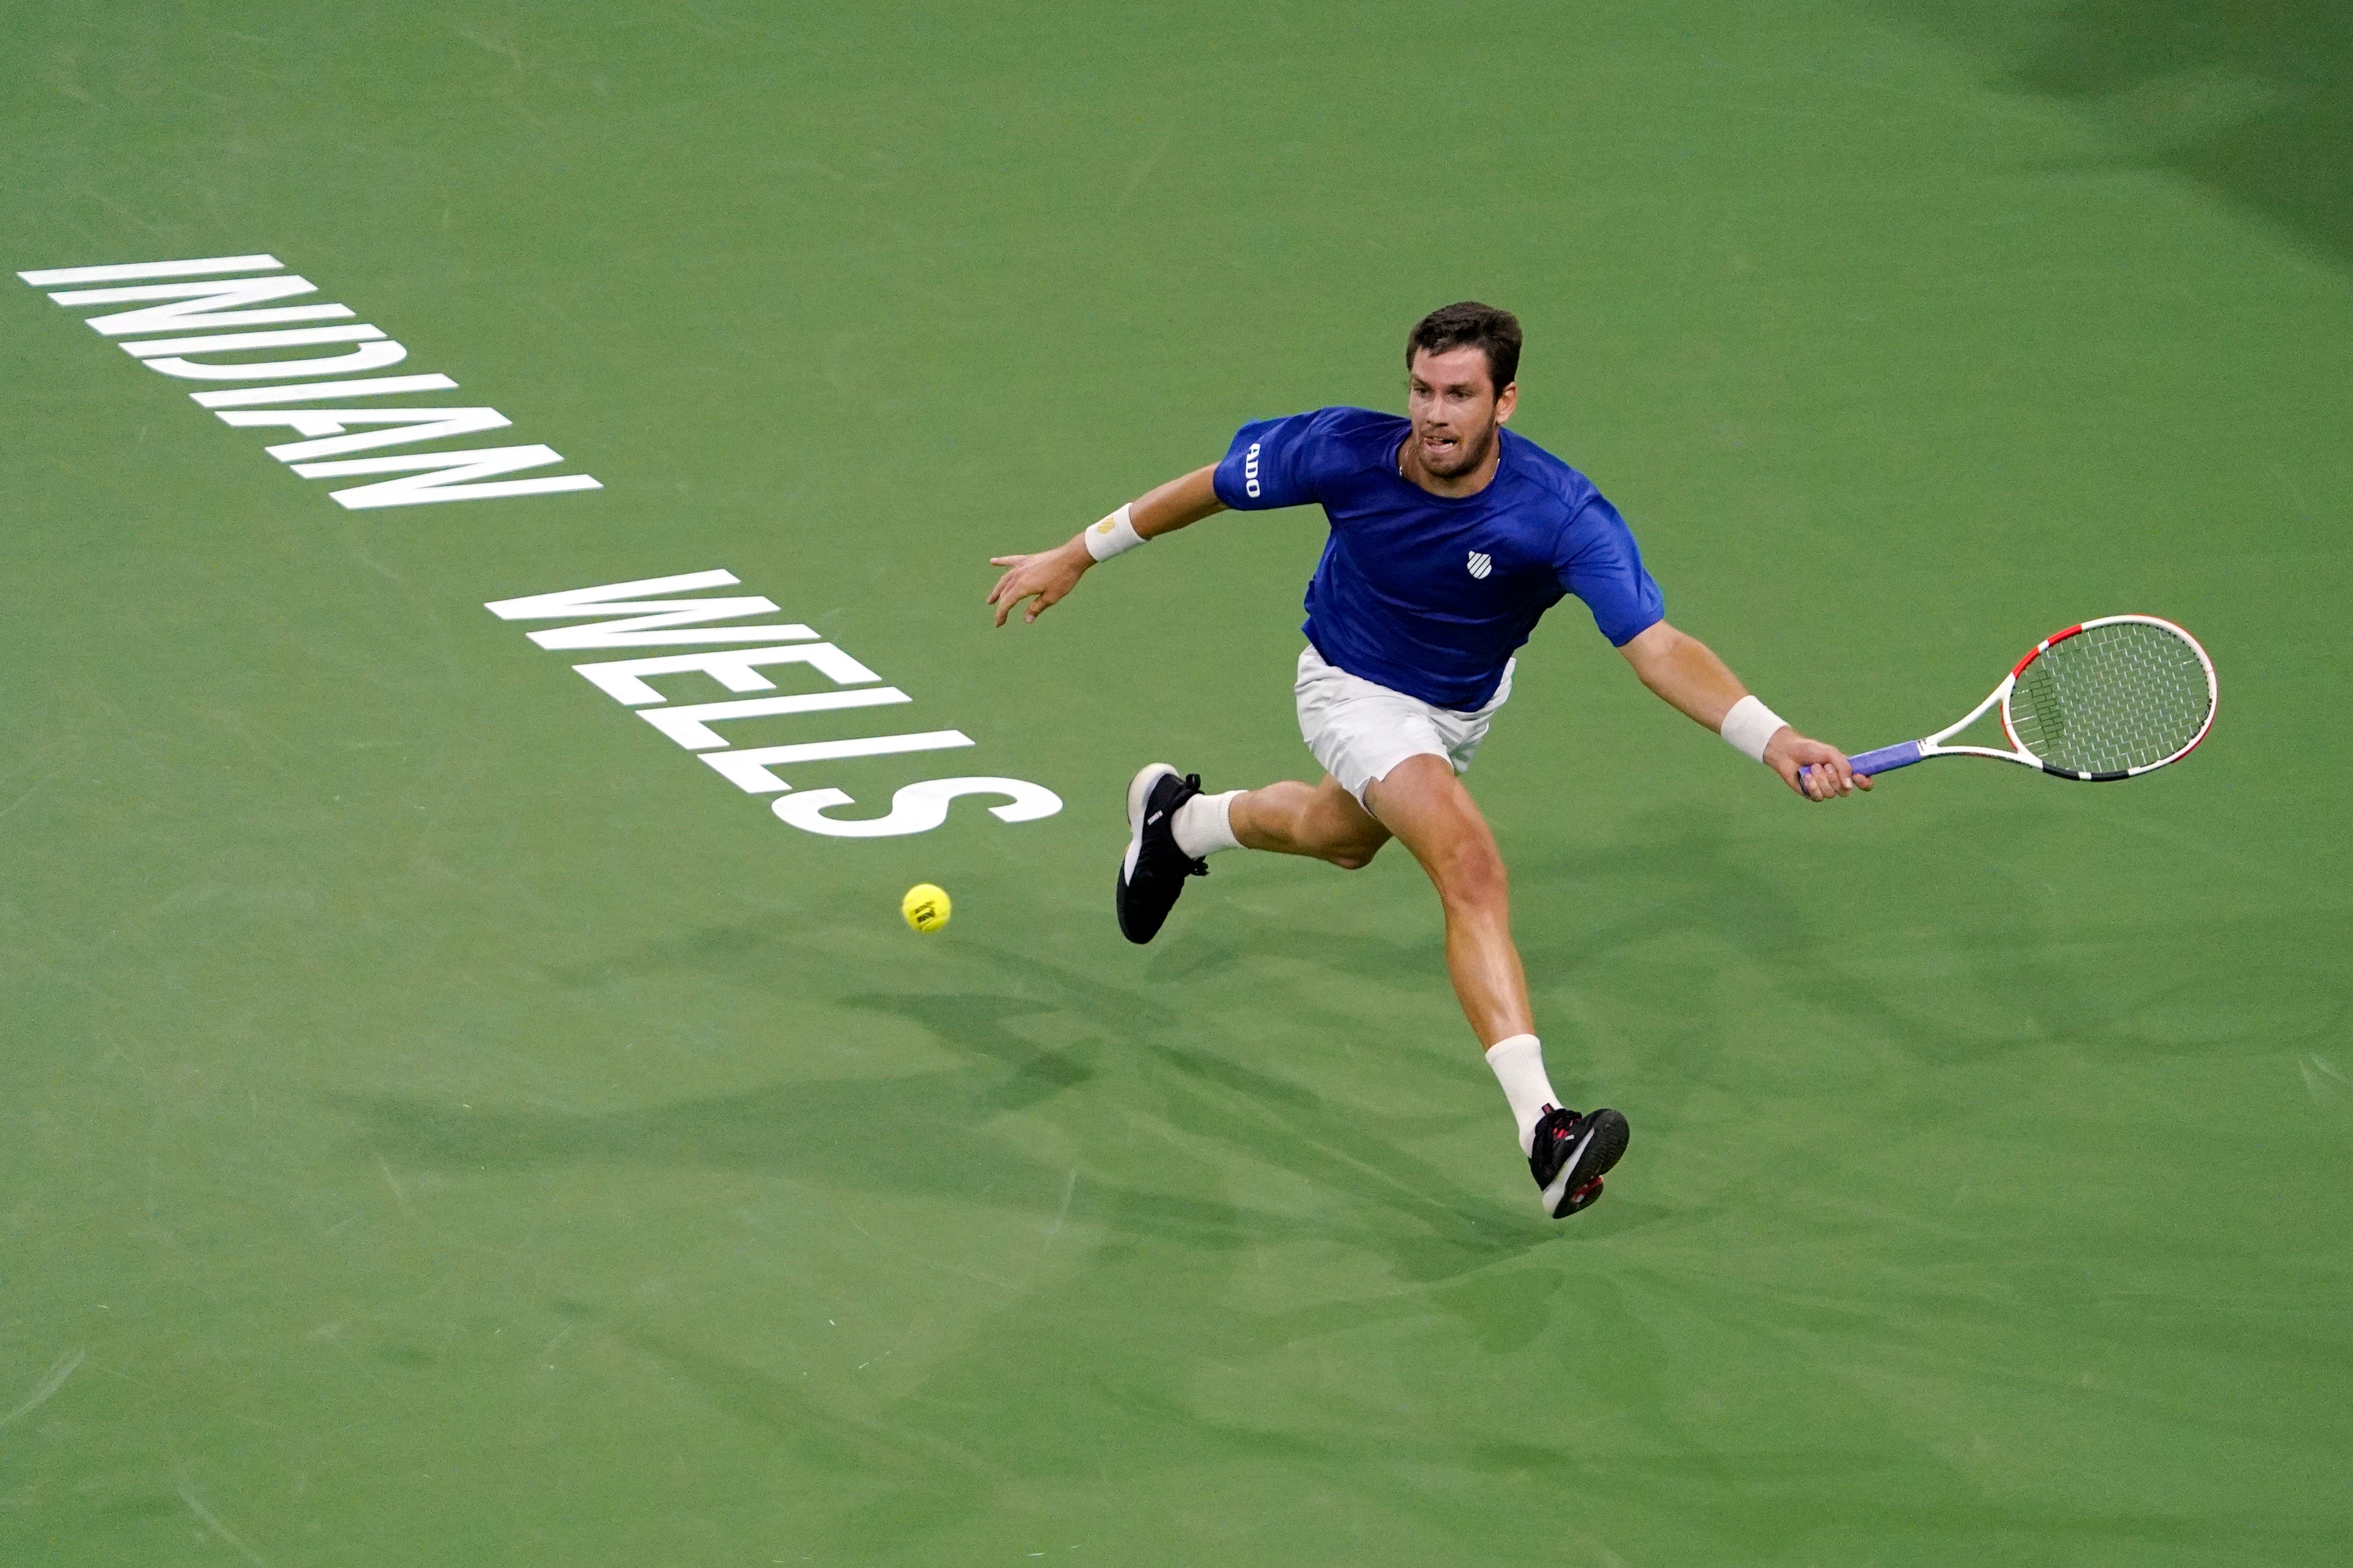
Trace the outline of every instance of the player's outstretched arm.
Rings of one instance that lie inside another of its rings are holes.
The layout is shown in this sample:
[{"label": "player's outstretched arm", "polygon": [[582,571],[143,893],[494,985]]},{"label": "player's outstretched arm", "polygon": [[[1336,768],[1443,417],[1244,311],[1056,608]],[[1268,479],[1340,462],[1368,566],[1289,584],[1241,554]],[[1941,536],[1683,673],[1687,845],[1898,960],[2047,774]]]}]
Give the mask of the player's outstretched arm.
[{"label": "player's outstretched arm", "polygon": [[[1052,551],[991,558],[990,564],[1007,568],[985,601],[996,607],[995,625],[1001,626],[1016,605],[1034,598],[1022,616],[1027,624],[1068,595],[1097,558],[1087,543],[1090,531],[1112,532],[1119,514],[1115,512]],[[1164,483],[1123,509],[1136,538],[1125,543],[1138,542],[1184,527],[1227,509],[1214,493],[1214,464]]]},{"label": "player's outstretched arm", "polygon": [[[1749,694],[1736,676],[1707,646],[1661,620],[1630,640],[1619,649],[1645,685],[1667,702],[1711,731],[1725,734],[1726,720]],[[1765,742],[1761,759],[1795,792],[1817,802],[1873,786],[1871,778],[1853,774],[1844,753],[1780,723]],[[1770,712],[1751,702],[1751,711]]]}]

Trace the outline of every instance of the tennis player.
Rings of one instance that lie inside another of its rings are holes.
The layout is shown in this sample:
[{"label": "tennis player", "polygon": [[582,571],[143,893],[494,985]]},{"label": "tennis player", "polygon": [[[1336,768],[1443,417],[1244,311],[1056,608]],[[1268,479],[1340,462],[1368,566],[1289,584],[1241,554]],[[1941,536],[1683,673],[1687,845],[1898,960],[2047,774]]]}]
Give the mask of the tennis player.
[{"label": "tennis player", "polygon": [[1131,837],[1117,876],[1115,907],[1124,935],[1148,943],[1209,855],[1240,847],[1311,857],[1350,870],[1366,866],[1392,837],[1403,842],[1435,884],[1444,911],[1448,965],[1457,996],[1508,1100],[1546,1212],[1562,1218],[1592,1204],[1630,1135],[1620,1111],[1567,1110],[1549,1081],[1509,920],[1506,870],[1488,825],[1460,779],[1512,691],[1514,655],[1549,606],[1574,594],[1651,691],[1816,802],[1870,787],[1836,748],[1801,735],[1757,699],[1705,645],[1671,626],[1627,523],[1582,473],[1504,427],[1514,408],[1522,332],[1513,314],[1472,301],[1434,310],[1408,335],[1409,418],[1343,406],[1244,425],[1222,460],[1162,484],[1050,552],[993,558],[1005,571],[988,595],[998,626],[1024,601],[1029,622],[1067,595],[1093,564],[1221,511],[1322,504],[1331,535],[1306,592],[1306,646],[1297,659],[1295,695],[1303,737],[1326,776],[1212,795],[1164,762],[1140,770],[1126,793]]}]

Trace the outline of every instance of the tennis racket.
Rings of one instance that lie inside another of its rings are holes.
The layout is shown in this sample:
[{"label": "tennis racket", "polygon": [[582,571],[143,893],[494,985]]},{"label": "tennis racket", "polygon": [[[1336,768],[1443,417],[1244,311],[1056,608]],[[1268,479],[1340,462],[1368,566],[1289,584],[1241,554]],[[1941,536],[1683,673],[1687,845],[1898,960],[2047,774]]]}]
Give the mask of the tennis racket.
[{"label": "tennis racket", "polygon": [[[2110,782],[2134,777],[2181,760],[2203,740],[2212,723],[2219,689],[2211,660],[2191,634],[2173,623],[2148,616],[2118,616],[2088,621],[2056,633],[2032,648],[1988,697],[1960,721],[1932,735],[1868,752],[1849,759],[1854,774],[1873,775],[1938,757],[1963,755],[1989,757],[2034,767],[2054,776],[2082,782]],[[2010,749],[1946,744],[1997,706]]]}]

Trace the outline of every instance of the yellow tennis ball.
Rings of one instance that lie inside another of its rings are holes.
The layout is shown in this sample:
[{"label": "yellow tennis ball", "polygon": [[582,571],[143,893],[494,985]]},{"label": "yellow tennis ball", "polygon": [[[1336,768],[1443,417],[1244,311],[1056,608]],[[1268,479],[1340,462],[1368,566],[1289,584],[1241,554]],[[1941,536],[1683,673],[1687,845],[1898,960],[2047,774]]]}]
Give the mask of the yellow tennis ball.
[{"label": "yellow tennis ball", "polygon": [[948,894],[937,886],[926,883],[912,887],[902,898],[901,908],[907,923],[918,932],[928,934],[939,931],[949,921],[952,914],[952,902]]}]

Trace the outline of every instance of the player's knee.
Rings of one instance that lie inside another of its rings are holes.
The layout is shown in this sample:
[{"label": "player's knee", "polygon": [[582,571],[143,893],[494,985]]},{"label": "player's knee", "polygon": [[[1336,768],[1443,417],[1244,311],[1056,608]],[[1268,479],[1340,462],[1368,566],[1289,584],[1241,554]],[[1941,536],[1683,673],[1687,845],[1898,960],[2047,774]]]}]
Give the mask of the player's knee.
[{"label": "player's knee", "polygon": [[1366,833],[1361,813],[1344,813],[1335,809],[1319,812],[1306,826],[1314,837],[1317,857],[1343,869],[1355,870],[1368,865],[1388,836],[1384,832]]},{"label": "player's knee", "polygon": [[1350,823],[1335,823],[1334,831],[1325,842],[1322,856],[1327,862],[1345,870],[1358,870],[1368,865],[1387,840],[1386,834],[1372,835],[1356,830],[1356,825]]},{"label": "player's knee", "polygon": [[1496,907],[1508,903],[1508,874],[1501,858],[1492,842],[1472,842],[1451,847],[1433,868],[1440,895],[1448,903],[1471,908]]}]

